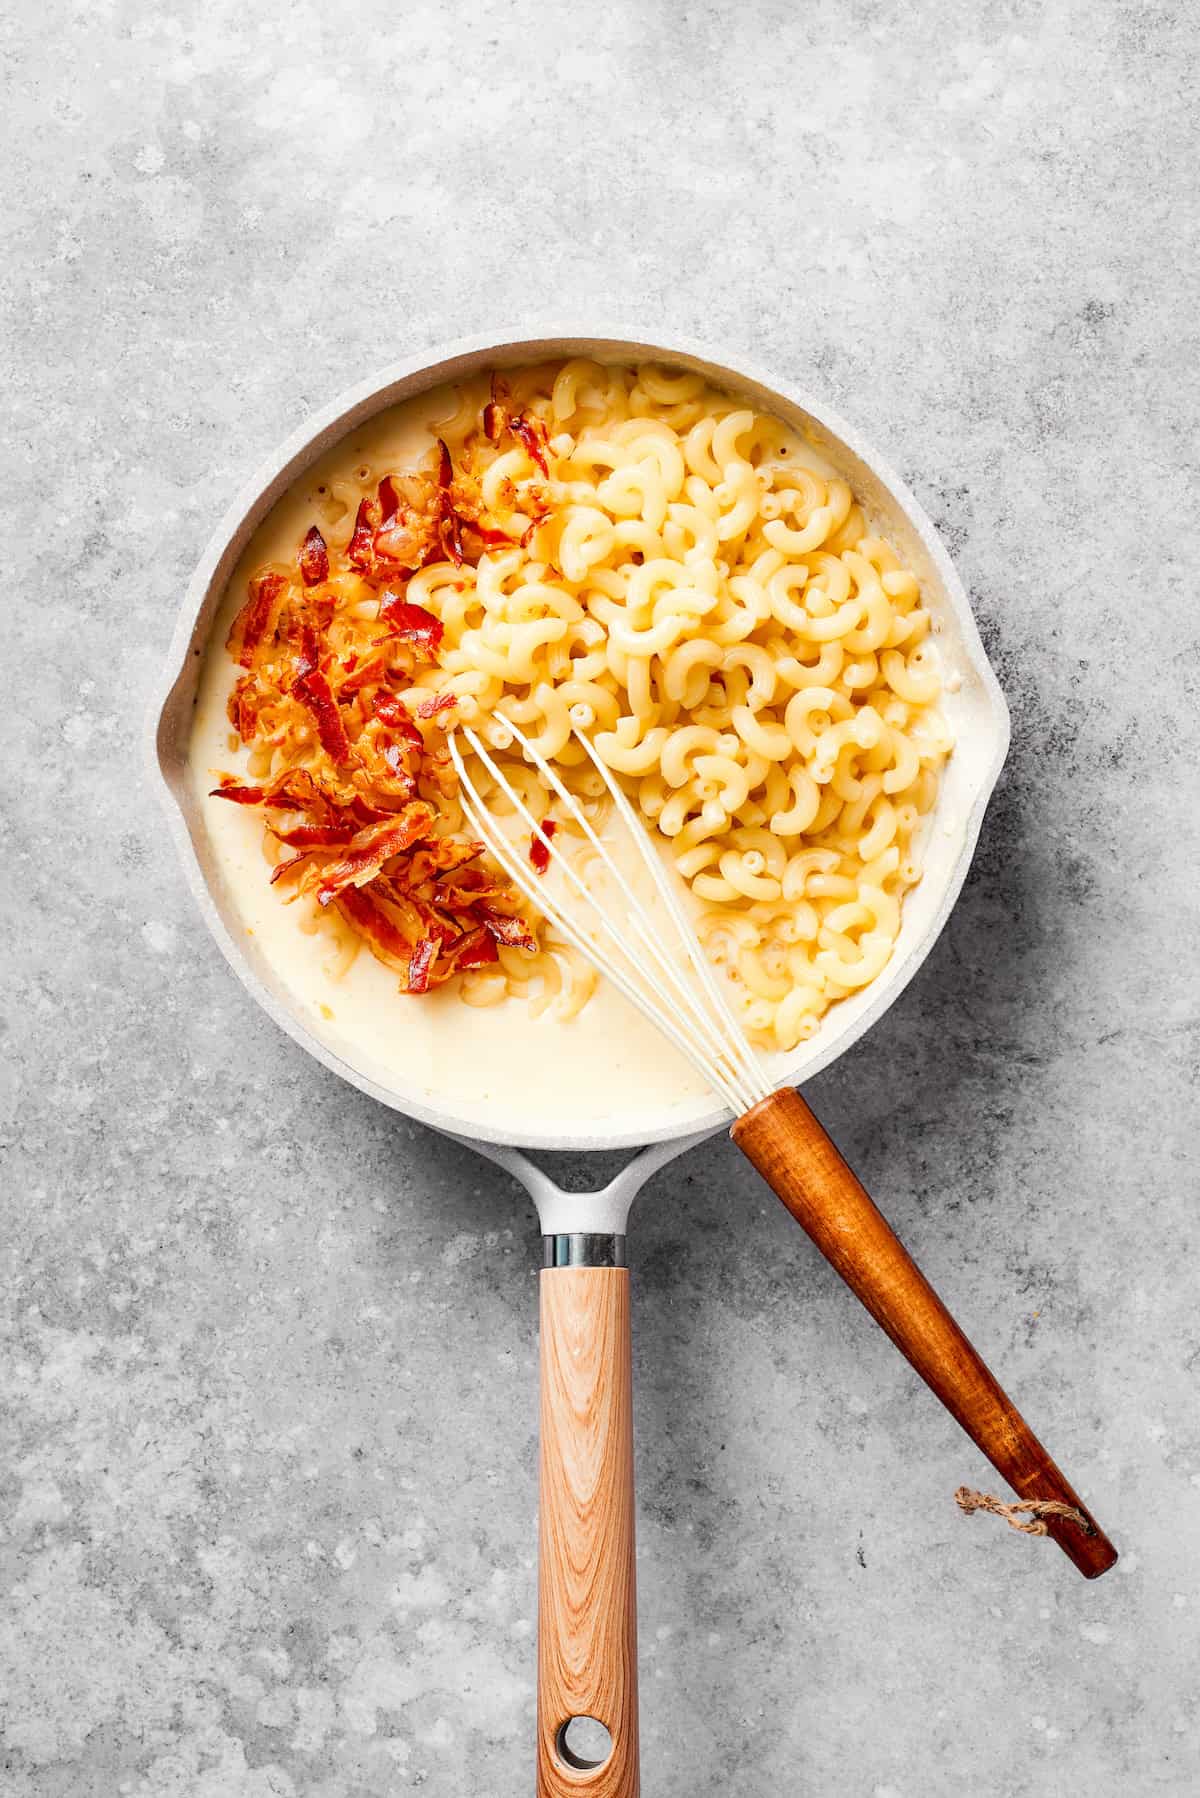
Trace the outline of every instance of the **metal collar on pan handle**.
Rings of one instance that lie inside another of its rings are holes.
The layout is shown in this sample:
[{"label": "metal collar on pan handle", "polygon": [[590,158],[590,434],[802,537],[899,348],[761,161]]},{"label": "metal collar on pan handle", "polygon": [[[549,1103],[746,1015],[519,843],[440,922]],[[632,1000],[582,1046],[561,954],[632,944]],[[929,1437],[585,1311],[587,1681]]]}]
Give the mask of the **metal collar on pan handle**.
[{"label": "metal collar on pan handle", "polygon": [[542,1232],[547,1237],[584,1235],[625,1237],[631,1204],[650,1177],[662,1167],[717,1133],[711,1129],[643,1148],[606,1186],[595,1191],[569,1194],[517,1147],[479,1141],[447,1131],[442,1133],[505,1169],[526,1188],[538,1211]]}]

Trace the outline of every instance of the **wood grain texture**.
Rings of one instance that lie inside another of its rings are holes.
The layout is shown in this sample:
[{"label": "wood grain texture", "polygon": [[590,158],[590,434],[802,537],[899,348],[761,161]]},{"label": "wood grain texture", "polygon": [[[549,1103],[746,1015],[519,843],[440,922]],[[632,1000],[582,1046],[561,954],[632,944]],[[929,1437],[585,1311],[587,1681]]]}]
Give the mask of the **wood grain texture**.
[{"label": "wood grain texture", "polygon": [[786,1088],[756,1106],[734,1124],[731,1136],[907,1359],[1022,1499],[1057,1500],[1082,1510],[1094,1534],[1063,1518],[1047,1519],[1047,1530],[1086,1578],[1094,1578],[1108,1570],[1118,1558],[1114,1548],[937,1296],[799,1094]]},{"label": "wood grain texture", "polygon": [[[629,1274],[624,1268],[559,1268],[541,1274],[541,1413],[537,1791],[540,1798],[587,1792],[593,1798],[636,1798],[640,1790],[637,1673],[635,1534]],[[596,1717],[612,1734],[613,1751],[601,1769],[582,1770],[565,1764],[556,1747],[561,1726],[575,1715]]]}]

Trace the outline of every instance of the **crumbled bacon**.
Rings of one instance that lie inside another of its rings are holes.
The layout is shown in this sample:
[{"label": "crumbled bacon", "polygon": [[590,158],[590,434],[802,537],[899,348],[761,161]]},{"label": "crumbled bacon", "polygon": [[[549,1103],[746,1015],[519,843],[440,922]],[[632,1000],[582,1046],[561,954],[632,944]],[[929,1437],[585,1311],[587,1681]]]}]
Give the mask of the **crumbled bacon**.
[{"label": "crumbled bacon", "polygon": [[360,503],[357,513],[353,532],[346,551],[347,559],[361,572],[368,573],[374,570],[376,560],[375,535],[382,521],[380,501],[364,497]]},{"label": "crumbled bacon", "polygon": [[245,668],[253,668],[264,651],[272,642],[287,593],[287,581],[279,573],[267,572],[252,578],[249,584],[249,598],[235,620],[225,647],[231,656]]},{"label": "crumbled bacon", "polygon": [[274,827],[273,833],[281,842],[290,847],[310,849],[334,847],[350,844],[358,829],[354,820],[322,825],[305,824],[286,829]]},{"label": "crumbled bacon", "polygon": [[464,549],[462,533],[462,521],[447,495],[442,511],[439,527],[439,534],[443,551],[456,568],[462,566],[464,559]]},{"label": "crumbled bacon", "polygon": [[508,898],[508,891],[500,880],[480,870],[465,867],[438,878],[439,902],[452,912],[459,913],[481,906],[485,901]]},{"label": "crumbled bacon", "polygon": [[[434,877],[464,869],[466,865],[478,859],[484,852],[484,846],[481,842],[465,839],[442,837],[415,850],[412,858],[411,875],[413,884],[418,885]],[[459,878],[464,881],[467,877],[464,873]]]},{"label": "crumbled bacon", "polygon": [[401,813],[365,828],[352,837],[345,856],[323,868],[317,894],[318,902],[325,907],[346,886],[363,886],[382,870],[385,863],[417,842],[431,830],[435,817],[432,807],[417,800]]},{"label": "crumbled bacon", "polygon": [[300,620],[296,633],[297,647],[293,664],[293,687],[319,669],[321,650],[316,627],[312,620],[306,617]]},{"label": "crumbled bacon", "polygon": [[392,781],[400,783],[410,793],[416,790],[416,779],[404,761],[404,746],[399,744],[387,743],[382,752],[384,761]]},{"label": "crumbled bacon", "polygon": [[457,704],[457,696],[449,692],[441,692],[421,701],[416,708],[416,717],[423,719],[429,719],[449,709]]},{"label": "crumbled bacon", "polygon": [[211,794],[236,803],[262,806],[266,809],[293,812],[304,815],[308,822],[322,824],[355,819],[354,829],[390,814],[371,807],[353,786],[343,786],[323,778],[319,781],[307,768],[290,768],[266,785],[244,785],[233,776],[221,775],[222,785]]},{"label": "crumbled bacon", "polygon": [[293,683],[292,692],[311,711],[316,722],[322,747],[338,767],[346,766],[355,758],[338,705],[335,699],[327,676],[317,669],[304,674]]},{"label": "crumbled bacon", "polygon": [[529,860],[535,871],[540,875],[545,873],[549,867],[551,858],[549,846],[542,838],[552,838],[556,831],[556,824],[553,819],[547,818],[540,823],[540,834],[536,830],[531,837]]},{"label": "crumbled bacon", "polygon": [[407,991],[414,994],[421,994],[429,991],[430,979],[430,972],[437,957],[439,948],[438,939],[431,935],[421,939],[413,950],[409,965]]},{"label": "crumbled bacon", "polygon": [[222,785],[210,791],[210,797],[219,797],[236,803],[258,806],[267,804],[267,790],[260,786],[238,784],[235,778],[222,776]]},{"label": "crumbled bacon", "polygon": [[299,567],[305,588],[325,583],[329,577],[329,560],[326,542],[318,526],[314,524],[305,535],[299,554]]},{"label": "crumbled bacon", "polygon": [[546,477],[549,472],[546,452],[548,437],[544,423],[533,414],[525,413],[510,421],[509,428],[513,435],[517,437],[529,457]]},{"label": "crumbled bacon", "polygon": [[[277,763],[299,753],[304,761],[252,784],[224,774],[214,794],[232,803],[263,808],[270,837],[285,854],[269,877],[290,897],[305,895],[335,909],[378,959],[399,973],[402,990],[420,995],[497,960],[498,948],[537,950],[536,932],[516,910],[517,894],[499,871],[478,864],[484,845],[461,835],[440,834],[438,798],[452,799],[458,783],[445,736],[438,731],[428,744],[418,724],[452,710],[456,695],[412,686],[415,664],[436,661],[445,633],[441,618],[405,596],[409,576],[430,561],[474,562],[490,547],[507,547],[518,539],[498,526],[482,501],[480,467],[469,444],[458,470],[441,440],[419,472],[383,475],[374,495],[362,498],[346,550],[331,551],[315,523],[300,543],[293,578],[269,568],[254,576],[227,643],[242,669],[230,695],[227,714],[243,742],[263,745]],[[543,491],[531,482],[505,483],[501,503],[533,520],[520,526],[526,537],[549,508]],[[351,567],[379,591],[377,638],[371,640],[372,621],[359,618],[360,594],[335,578]],[[544,428],[524,415],[513,421],[506,407],[499,428],[523,443],[544,444]]]},{"label": "crumbled bacon", "polygon": [[389,653],[385,648],[363,659],[353,658],[353,667],[349,661],[344,661],[336,672],[338,697],[345,699],[372,685],[378,685],[387,679],[389,671]]},{"label": "crumbled bacon", "polygon": [[377,958],[403,975],[406,981],[411,957],[411,945],[403,933],[371,895],[370,888],[361,889],[349,887],[337,896],[336,905],[341,914],[366,941]]},{"label": "crumbled bacon", "polygon": [[389,692],[380,692],[375,697],[373,704],[374,713],[387,728],[399,736],[403,742],[419,750],[424,747],[424,740],[408,709],[397,696]]},{"label": "crumbled bacon", "polygon": [[381,512],[381,523],[387,523],[398,511],[400,504],[400,493],[391,475],[385,475],[378,484],[378,496]]},{"label": "crumbled bacon", "polygon": [[404,897],[424,927],[425,934],[435,938],[441,946],[446,947],[456,943],[461,933],[459,927],[433,905],[410,889]]},{"label": "crumbled bacon", "polygon": [[484,408],[482,421],[485,436],[490,442],[499,444],[506,432],[515,437],[544,476],[549,474],[547,455],[548,433],[545,423],[536,413],[528,410],[514,415],[509,408],[510,390],[507,383],[497,374],[492,378],[491,399]]},{"label": "crumbled bacon", "polygon": [[385,635],[375,641],[380,642],[393,637],[412,644],[417,652],[431,660],[435,658],[444,634],[443,622],[424,607],[406,600],[398,593],[388,589],[381,597],[379,616],[379,623],[385,627]]},{"label": "crumbled bacon", "polygon": [[[486,929],[480,928],[462,935],[449,953],[456,969],[463,972],[497,962],[498,955],[495,941]],[[530,947],[536,947],[531,938]]]},{"label": "crumbled bacon", "polygon": [[248,744],[257,735],[262,702],[262,696],[257,679],[253,674],[246,674],[239,677],[230,695],[227,707],[227,716],[243,742]]},{"label": "crumbled bacon", "polygon": [[518,916],[508,916],[494,911],[490,907],[480,905],[479,911],[484,927],[497,943],[531,950],[536,948],[536,943],[525,920]]},{"label": "crumbled bacon", "polygon": [[233,776],[221,775],[221,785],[211,795],[238,803],[288,810],[307,811],[325,807],[327,803],[324,794],[309,771],[304,769],[293,769],[286,772],[268,786],[242,784]]}]

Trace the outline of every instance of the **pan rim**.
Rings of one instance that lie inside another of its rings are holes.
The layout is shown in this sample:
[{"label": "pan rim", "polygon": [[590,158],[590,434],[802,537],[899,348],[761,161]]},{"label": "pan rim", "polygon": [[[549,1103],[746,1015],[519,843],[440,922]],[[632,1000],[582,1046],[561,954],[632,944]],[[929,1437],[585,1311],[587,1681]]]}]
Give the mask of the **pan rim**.
[{"label": "pan rim", "polygon": [[205,547],[186,590],[160,676],[153,689],[145,747],[149,771],[191,892],[221,952],[243,985],[282,1029],[328,1069],[401,1115],[461,1137],[546,1151],[612,1150],[692,1137],[728,1122],[730,1114],[718,1104],[705,1111],[675,1107],[651,1128],[586,1131],[517,1131],[384,1086],[323,1043],[260,979],[229,931],[198,857],[172,774],[172,702],[188,677],[195,635],[231,546],[247,527],[255,528],[284,490],[320,452],[317,443],[352,428],[389,403],[389,392],[402,382],[423,382],[427,388],[454,377],[447,365],[487,356],[514,362],[550,353],[587,353],[619,359],[640,356],[701,364],[727,386],[760,389],[805,412],[870,471],[913,530],[936,571],[972,672],[980,682],[991,749],[972,790],[958,850],[923,933],[881,974],[869,1001],[854,1019],[826,1042],[794,1052],[783,1082],[805,1081],[826,1069],[864,1035],[902,993],[935,945],[959,896],[976,848],[983,818],[1007,753],[1011,730],[1007,703],[985,651],[964,587],[931,519],[887,458],[820,398],[735,351],[732,359],[716,346],[621,319],[599,327],[539,323],[452,339],[382,368],[313,412],[240,486]]}]

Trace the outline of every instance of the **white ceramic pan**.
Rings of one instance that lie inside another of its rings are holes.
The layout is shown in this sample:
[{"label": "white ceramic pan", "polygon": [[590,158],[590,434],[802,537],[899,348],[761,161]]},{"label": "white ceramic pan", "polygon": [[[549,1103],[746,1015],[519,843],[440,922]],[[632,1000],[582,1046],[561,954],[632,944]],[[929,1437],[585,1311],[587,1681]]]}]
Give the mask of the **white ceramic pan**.
[{"label": "white ceramic pan", "polygon": [[[694,370],[785,419],[836,467],[921,580],[947,681],[945,708],[956,735],[928,842],[924,878],[906,900],[897,952],[876,982],[831,1010],[816,1037],[771,1069],[780,1092],[734,1125],[737,1141],[884,1328],[1020,1495],[1080,1507],[1084,1522],[1052,1518],[1050,1532],[1089,1578],[1111,1566],[1115,1552],[913,1265],[793,1089],[847,1050],[906,986],[936,940],[962,885],[1009,738],[1008,715],[957,576],[927,516],[888,466],[822,404],[780,378],[724,361],[693,344],[547,330],[536,336],[476,338],[392,367],[324,410],[261,468],[218,527],[185,598],[153,731],[153,754],[171,830],[201,912],[237,976],[284,1030],[325,1065],[381,1102],[475,1147],[521,1180],[537,1204],[544,1237],[542,1291],[542,1510],[539,1615],[538,1792],[550,1798],[575,1790],[623,1798],[638,1791],[636,1631],[628,1277],[624,1253],[628,1208],[645,1180],[669,1160],[731,1121],[711,1097],[693,1089],[668,1106],[637,1096],[606,1116],[567,1097],[548,1114],[533,1079],[527,1112],[479,1093],[447,1094],[417,1077],[407,1082],[374,1060],[368,1043],[328,1036],[248,935],[223,882],[187,766],[189,736],[204,655],[231,573],[267,511],[320,455],[387,406],[487,369],[580,355],[611,362],[653,361]],[[588,1195],[564,1193],[521,1149],[597,1150],[641,1147],[612,1184]],[[600,1720],[611,1744],[588,1756],[567,1726],[582,1716]]]}]

